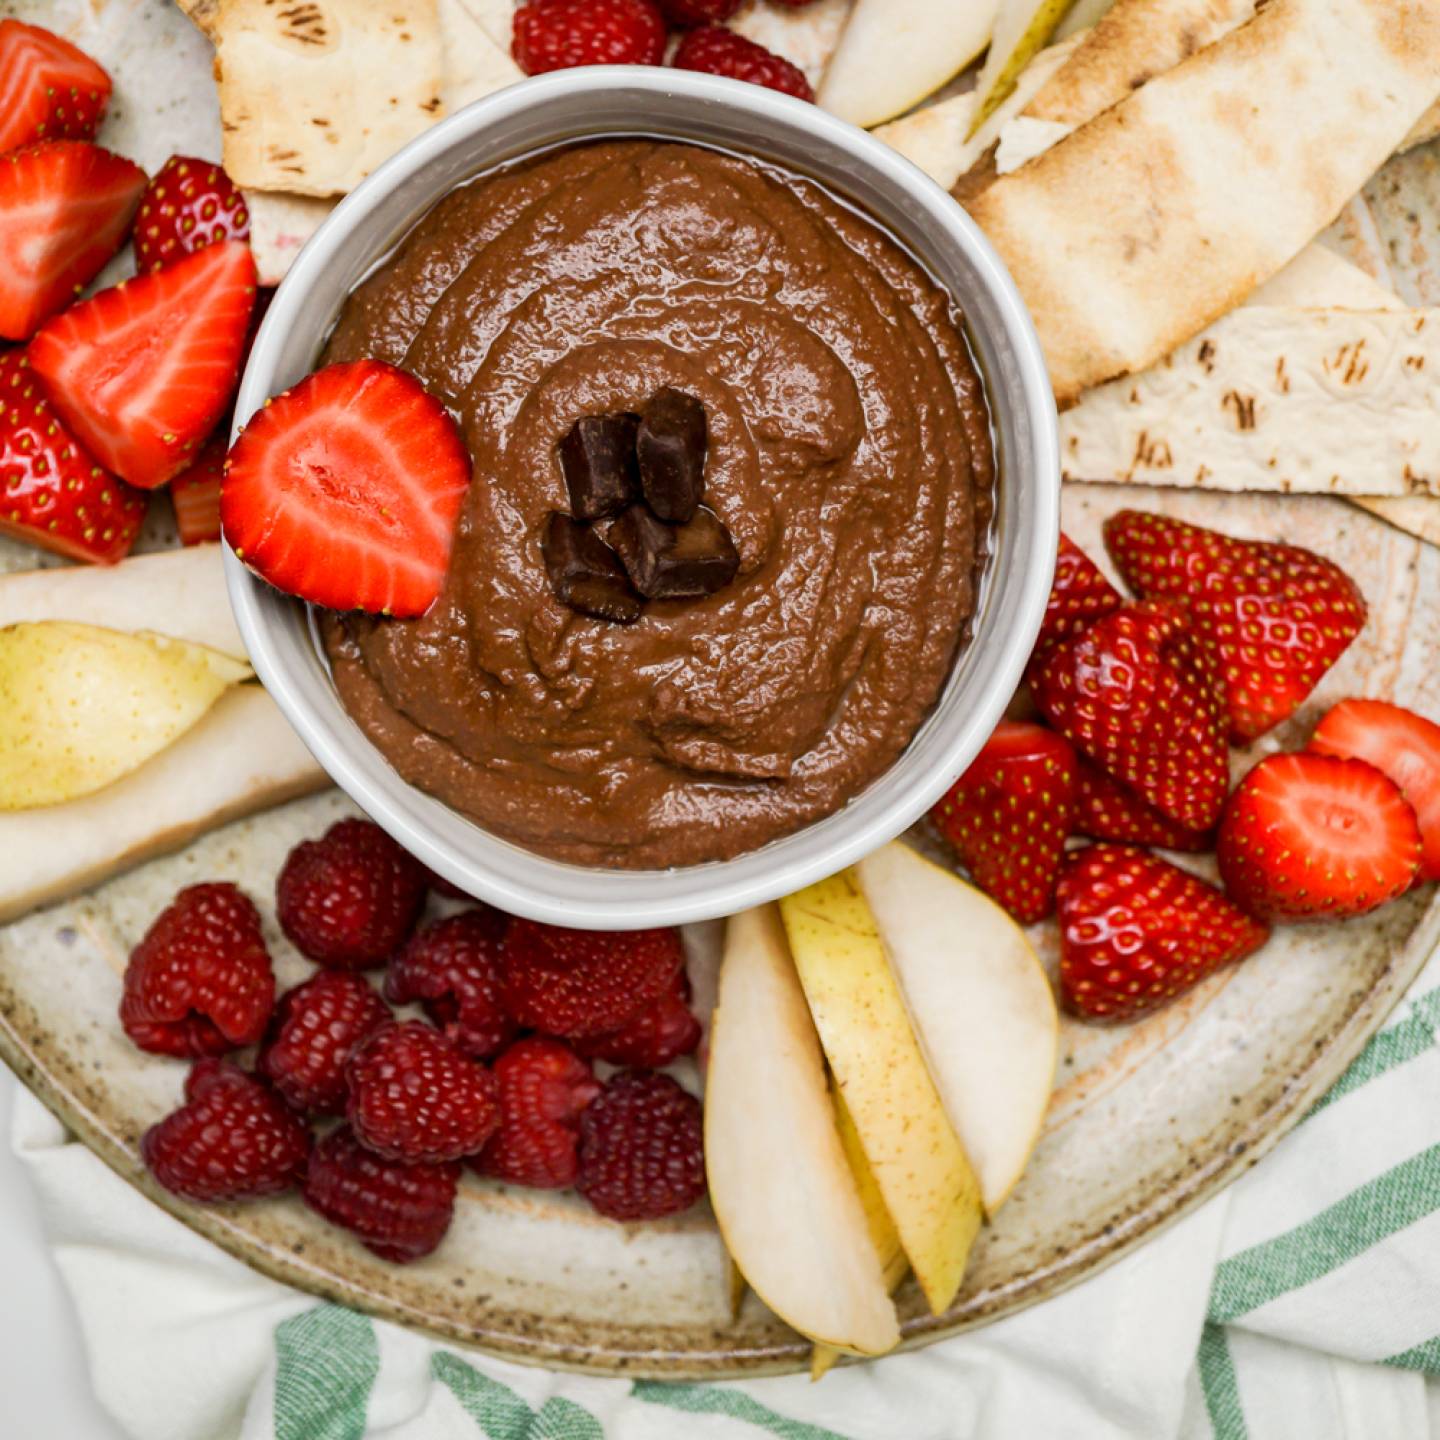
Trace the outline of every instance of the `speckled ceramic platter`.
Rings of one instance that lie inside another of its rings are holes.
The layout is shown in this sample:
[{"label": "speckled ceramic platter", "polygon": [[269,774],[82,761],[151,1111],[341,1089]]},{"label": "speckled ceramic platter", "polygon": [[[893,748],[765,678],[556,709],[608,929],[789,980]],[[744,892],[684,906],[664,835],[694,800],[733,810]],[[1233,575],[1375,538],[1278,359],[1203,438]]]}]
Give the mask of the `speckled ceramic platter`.
[{"label": "speckled ceramic platter", "polygon": [[[613,1373],[714,1377],[799,1368],[809,1347],[751,1298],[731,1317],[722,1243],[704,1207],[669,1223],[625,1227],[602,1220],[568,1197],[513,1190],[467,1176],[450,1236],[431,1258],[403,1270],[383,1264],[290,1199],[204,1210],[180,1204],[151,1185],[136,1156],[139,1135],[179,1100],[184,1066],[134,1051],[115,1023],[124,958],[152,917],[182,885],[203,879],[235,879],[261,905],[282,985],[309,971],[273,924],[273,876],[288,849],[350,808],[333,790],[211,834],[193,847],[0,930],[0,1054],[88,1146],[156,1202],[258,1269],[309,1291],[518,1360]],[[1097,1269],[1213,1193],[1261,1156],[1332,1082],[1389,1011],[1440,939],[1440,910],[1431,887],[1363,922],[1284,930],[1258,955],[1139,1025],[1110,1031],[1065,1024],[1056,1086],[1043,1137],[1024,1181],[977,1246],[962,1293],[947,1316],[932,1318],[912,1285],[900,1294],[907,1344],[921,1344],[1039,1301]],[[1256,750],[1300,742],[1328,702],[1351,692],[1386,697],[1440,716],[1440,553],[1339,500],[1224,496],[1077,487],[1065,495],[1065,529],[1096,556],[1102,518],[1126,504],[1153,508],[1242,535],[1292,540],[1332,556],[1356,578],[1370,605],[1367,629],[1292,723]],[[178,77],[208,65],[205,46],[161,0],[0,0],[0,14],[18,10],[35,19],[85,18],[83,36],[121,77],[122,110],[110,141],[153,167],[174,147],[214,152],[214,119],[193,86],[164,90],[179,98],[163,116],[125,112],[123,97],[144,95],[157,64]],[[1414,211],[1377,193],[1367,235],[1378,257],[1406,264],[1407,298],[1435,303],[1424,258],[1404,232]],[[697,1003],[711,994],[719,926],[688,932]],[[0,569],[34,564],[32,552],[0,543]],[[1403,165],[1407,185],[1435,173],[1432,161],[1413,157]],[[1039,926],[1036,941],[1053,966],[1054,934]]]}]

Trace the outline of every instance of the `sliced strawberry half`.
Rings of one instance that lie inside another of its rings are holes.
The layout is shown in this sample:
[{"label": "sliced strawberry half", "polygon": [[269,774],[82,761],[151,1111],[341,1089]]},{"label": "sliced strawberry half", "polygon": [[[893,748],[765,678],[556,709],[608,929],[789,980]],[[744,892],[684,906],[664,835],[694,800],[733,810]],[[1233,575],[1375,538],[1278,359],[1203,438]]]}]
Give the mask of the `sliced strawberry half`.
[{"label": "sliced strawberry half", "polygon": [[132,483],[148,489],[163,484],[189,464],[232,401],[256,292],[256,272],[248,245],[232,241],[210,246],[153,273],[137,277],[98,294],[44,325],[30,346],[31,364],[46,384],[57,411],[107,466]]},{"label": "sliced strawberry half", "polygon": [[1423,853],[1418,880],[1440,880],[1440,725],[1405,708],[1383,701],[1351,698],[1340,702],[1325,715],[1307,747],[1319,753],[1368,761],[1396,783],[1416,813],[1423,842]]},{"label": "sliced strawberry half", "polygon": [[201,450],[195,461],[171,480],[168,487],[182,544],[187,546],[217,541],[221,538],[220,496],[227,450],[227,437],[222,428]]},{"label": "sliced strawberry half", "polygon": [[112,81],[104,69],[81,50],[48,30],[12,19],[0,20],[0,153],[44,139],[71,138],[87,139],[94,135],[104,115],[112,89]]},{"label": "sliced strawberry half", "polygon": [[1202,852],[1213,848],[1213,832],[1182,826],[1160,812],[1083,758],[1078,764],[1074,832],[1098,840],[1126,842],[1188,852]]},{"label": "sliced strawberry half", "polygon": [[1394,781],[1366,761],[1313,753],[1272,755],[1259,763],[1243,779],[1227,805],[1218,836],[1217,855],[1226,890],[1247,912],[1266,920],[1336,919],[1364,914],[1399,896],[1413,884],[1423,850],[1415,812]]},{"label": "sliced strawberry half", "polygon": [[1105,523],[1106,546],[1128,585],[1144,598],[1164,597],[1182,600],[1190,610],[1195,635],[1223,684],[1231,743],[1245,745],[1290,716],[1363,628],[1367,608],[1354,582],[1334,563],[1301,547],[1234,538],[1157,514],[1121,510]]},{"label": "sliced strawberry half", "polygon": [[124,243],[146,184],[145,172],[129,161],[81,140],[44,142],[0,157],[0,335],[13,340],[28,340],[43,322],[69,305]]},{"label": "sliced strawberry half", "polygon": [[1080,547],[1062,532],[1060,536],[1055,573],[1042,625],[1031,656],[1028,673],[1034,675],[1043,661],[1056,647],[1080,634],[1097,620],[1119,607],[1123,603],[1120,595]]},{"label": "sliced strawberry half", "polygon": [[56,415],[29,366],[23,349],[0,353],[0,533],[77,560],[108,564],[121,560],[132,547],[145,515],[145,496],[106,471]]},{"label": "sliced strawberry half", "polygon": [[250,217],[244,197],[220,164],[177,154],[170,157],[145,190],[138,215],[134,243],[137,267],[141,272],[157,269],[208,245],[229,239],[247,240],[250,230]]},{"label": "sliced strawberry half", "polygon": [[458,430],[447,411],[410,376],[386,363],[364,360],[327,366],[272,400],[253,416],[231,451],[220,504],[224,534],[239,558],[276,588],[329,608],[412,616],[424,613],[439,593],[446,571],[455,527],[470,477],[470,462]]},{"label": "sliced strawberry half", "polygon": [[999,725],[971,766],[931,811],[931,819],[979,885],[1021,923],[1037,922],[1053,909],[1055,884],[1074,812],[1077,756],[1069,741],[1040,725],[1005,721]]}]

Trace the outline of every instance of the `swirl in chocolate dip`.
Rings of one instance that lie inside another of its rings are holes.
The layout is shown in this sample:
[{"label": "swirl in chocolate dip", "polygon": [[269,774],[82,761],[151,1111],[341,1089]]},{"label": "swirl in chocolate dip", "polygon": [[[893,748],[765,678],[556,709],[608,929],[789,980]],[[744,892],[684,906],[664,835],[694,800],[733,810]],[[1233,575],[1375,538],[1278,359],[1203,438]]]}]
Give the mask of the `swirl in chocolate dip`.
[{"label": "swirl in chocolate dip", "polygon": [[[459,416],[475,467],[443,594],[423,618],[405,621],[352,615],[328,617],[325,636],[343,703],[401,775],[506,838],[565,862],[657,868],[732,857],[834,811],[892,764],[941,690],[970,612],[994,483],[988,412],[952,300],[902,246],[812,183],[740,158],[672,142],[624,140],[564,148],[476,180],[439,203],[346,305],[325,359],[379,358],[407,368]],[[650,602],[633,625],[578,614],[555,598],[540,552],[541,531],[568,500],[556,448],[580,415],[634,411],[665,386],[698,398],[710,432],[703,503],[723,521],[740,553],[740,573],[712,596]]]}]

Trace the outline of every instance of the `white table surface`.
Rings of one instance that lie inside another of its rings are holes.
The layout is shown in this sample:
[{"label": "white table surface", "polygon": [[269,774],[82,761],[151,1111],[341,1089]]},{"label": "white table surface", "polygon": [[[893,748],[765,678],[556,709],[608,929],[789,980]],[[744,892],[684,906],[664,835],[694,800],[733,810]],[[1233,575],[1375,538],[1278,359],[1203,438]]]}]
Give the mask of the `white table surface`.
[{"label": "white table surface", "polygon": [[93,1398],[78,1327],[69,1300],[43,1240],[36,1201],[20,1162],[13,1156],[9,1142],[11,1109],[20,1082],[0,1063],[0,1278],[5,1303],[0,1308],[0,1392],[5,1398],[0,1423],[2,1440],[127,1440]]}]

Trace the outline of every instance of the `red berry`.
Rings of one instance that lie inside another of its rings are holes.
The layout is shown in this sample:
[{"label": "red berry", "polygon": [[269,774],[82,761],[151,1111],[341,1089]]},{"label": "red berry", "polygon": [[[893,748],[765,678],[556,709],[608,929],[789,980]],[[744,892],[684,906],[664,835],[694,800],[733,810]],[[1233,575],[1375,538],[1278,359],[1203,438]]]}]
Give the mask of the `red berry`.
[{"label": "red berry", "polygon": [[209,1202],[248,1200],[285,1191],[302,1176],[310,1143],[309,1129],[269,1087],[231,1062],[212,1058],[196,1061],[185,1086],[186,1104],[149,1129],[142,1138],[141,1155],[152,1176],[167,1189],[190,1200]]},{"label": "red berry", "polygon": [[733,31],[717,26],[706,26],[685,33],[671,62],[677,68],[714,74],[767,87],[807,101],[813,101],[814,93],[803,72],[791,62]]},{"label": "red berry", "polygon": [[393,959],[386,976],[385,994],[393,1003],[421,1002],[430,1018],[457,1047],[472,1058],[485,1059],[499,1052],[515,1035],[518,1028],[504,1010],[499,954],[508,918],[501,912],[484,905],[441,920],[417,933]]},{"label": "red berry", "polygon": [[1081,1017],[1106,1021],[1128,1021],[1178,996],[1215,971],[1255,951],[1269,936],[1268,928],[1252,920],[1213,887],[1157,857],[1131,846],[1100,844],[1072,853],[1061,875],[1057,895],[1061,933],[1060,989],[1066,1006]]},{"label": "red berry", "polygon": [[659,0],[660,7],[666,19],[673,25],[682,26],[721,24],[732,17],[741,7],[745,0]]},{"label": "red berry", "polygon": [[277,881],[277,913],[283,931],[303,954],[320,964],[341,969],[362,969],[382,965],[409,936],[425,899],[424,868],[377,826],[367,820],[349,819],[335,823],[319,840],[301,843],[288,855]]},{"label": "red berry", "polygon": [[347,1117],[363,1145],[386,1158],[421,1163],[441,1163],[479,1152],[499,1125],[500,1115],[497,1083],[487,1068],[463,1055],[434,1028],[421,1020],[386,1023],[353,1051],[347,1066],[349,1093]]},{"label": "red berry", "polygon": [[410,1164],[386,1159],[365,1149],[347,1126],[341,1126],[319,1141],[311,1153],[302,1190],[305,1203],[330,1222],[353,1232],[372,1252],[392,1263],[408,1263],[431,1253],[444,1237],[451,1221],[460,1172],[459,1164]]},{"label": "red berry", "polygon": [[574,1047],[579,1055],[621,1066],[652,1068],[663,1066],[695,1051],[701,1038],[701,1026],[689,1007],[690,987],[688,978],[682,968],[670,990],[638,1012],[616,1031],[575,1040]]},{"label": "red berry", "polygon": [[361,976],[346,972],[322,971],[285,993],[280,999],[274,1020],[255,1065],[295,1110],[317,1114],[338,1114],[344,1112],[347,1095],[345,1065],[354,1048],[393,1016],[387,1004]]},{"label": "red berry", "polygon": [[930,813],[936,828],[955,849],[978,886],[1004,907],[1016,920],[1027,924],[1042,919],[1053,909],[1055,884],[1074,815],[1077,759],[1069,741],[1040,725],[1005,721],[999,725],[971,766]]},{"label": "red berry", "polygon": [[706,1190],[701,1103],[669,1076],[654,1071],[627,1070],[614,1075],[582,1114],[577,1188],[598,1212],[617,1220],[655,1219],[685,1210],[702,1198]]},{"label": "red berry", "polygon": [[175,1056],[212,1056],[259,1041],[274,1004],[274,975],[255,906],[237,887],[228,883],[207,883],[186,887],[156,919],[129,957],[120,1007],[120,1020],[128,1037],[143,1050]]},{"label": "red berry", "polygon": [[1364,914],[1403,894],[1413,883],[1424,851],[1415,812],[1393,781],[1367,761],[1313,753],[1272,755],[1259,763],[1239,783],[1224,812],[1216,845],[1220,871],[1228,894],[1250,914],[1274,921],[1341,918]]},{"label": "red berry", "polygon": [[514,12],[512,54],[518,65],[529,76],[559,69],[598,64],[660,64],[664,57],[667,35],[664,19],[653,0],[534,0]]},{"label": "red berry", "polygon": [[1418,881],[1440,879],[1440,725],[1405,708],[1382,701],[1349,698],[1332,707],[1318,726],[1307,748],[1320,753],[1368,761],[1396,783],[1416,813],[1424,848]]},{"label": "red berry", "polygon": [[134,244],[138,270],[153,270],[206,246],[224,240],[247,241],[250,230],[250,219],[244,197],[219,164],[191,157],[173,155],[150,182],[143,195],[137,217]]},{"label": "red berry", "polygon": [[222,531],[239,559],[276,588],[321,606],[409,617],[422,614],[438,596],[445,577],[459,511],[471,477],[470,459],[453,418],[411,375],[378,360],[366,359],[324,366],[256,411],[231,449],[221,493]]},{"label": "red berry", "polygon": [[1062,532],[1060,536],[1055,574],[1044,617],[1029,663],[1027,674],[1034,675],[1043,661],[1056,647],[1080,634],[1097,620],[1119,607],[1122,602],[1120,595],[1084,552]]},{"label": "red berry", "polygon": [[52,32],[14,19],[0,20],[0,153],[41,140],[65,138],[90,139],[99,127],[111,96],[112,82],[106,71],[87,54]]},{"label": "red berry", "polygon": [[1196,830],[1208,829],[1217,820],[1227,792],[1229,775],[1220,687],[1191,629],[1185,607],[1176,602],[1160,600],[1128,604],[1095,622],[1079,636],[1053,649],[1031,682],[1036,702],[1054,727],[1109,774],[1175,822]]},{"label": "red berry", "polygon": [[1190,852],[1206,851],[1213,848],[1213,832],[1185,827],[1168,818],[1101,770],[1082,759],[1078,763],[1078,782],[1073,833],[1099,840],[1109,840]]},{"label": "red berry", "polygon": [[506,1009],[519,1025],[568,1038],[603,1034],[621,1028],[637,1011],[661,997],[671,987],[685,960],[679,932],[671,928],[634,931],[588,932],[516,918],[510,924],[501,953]]},{"label": "red berry", "polygon": [[1105,523],[1106,544],[1125,581],[1142,597],[1169,597],[1183,601],[1190,611],[1194,635],[1223,683],[1231,743],[1245,745],[1290,716],[1365,625],[1366,605],[1353,581],[1335,564],[1301,547],[1237,539],[1157,514],[1121,510]]},{"label": "red berry", "polygon": [[536,1036],[517,1041],[493,1065],[498,1084],[502,1117],[500,1127],[473,1165],[480,1173],[512,1183],[542,1189],[562,1188],[575,1183],[580,1116],[601,1089],[589,1064],[558,1039]]}]

